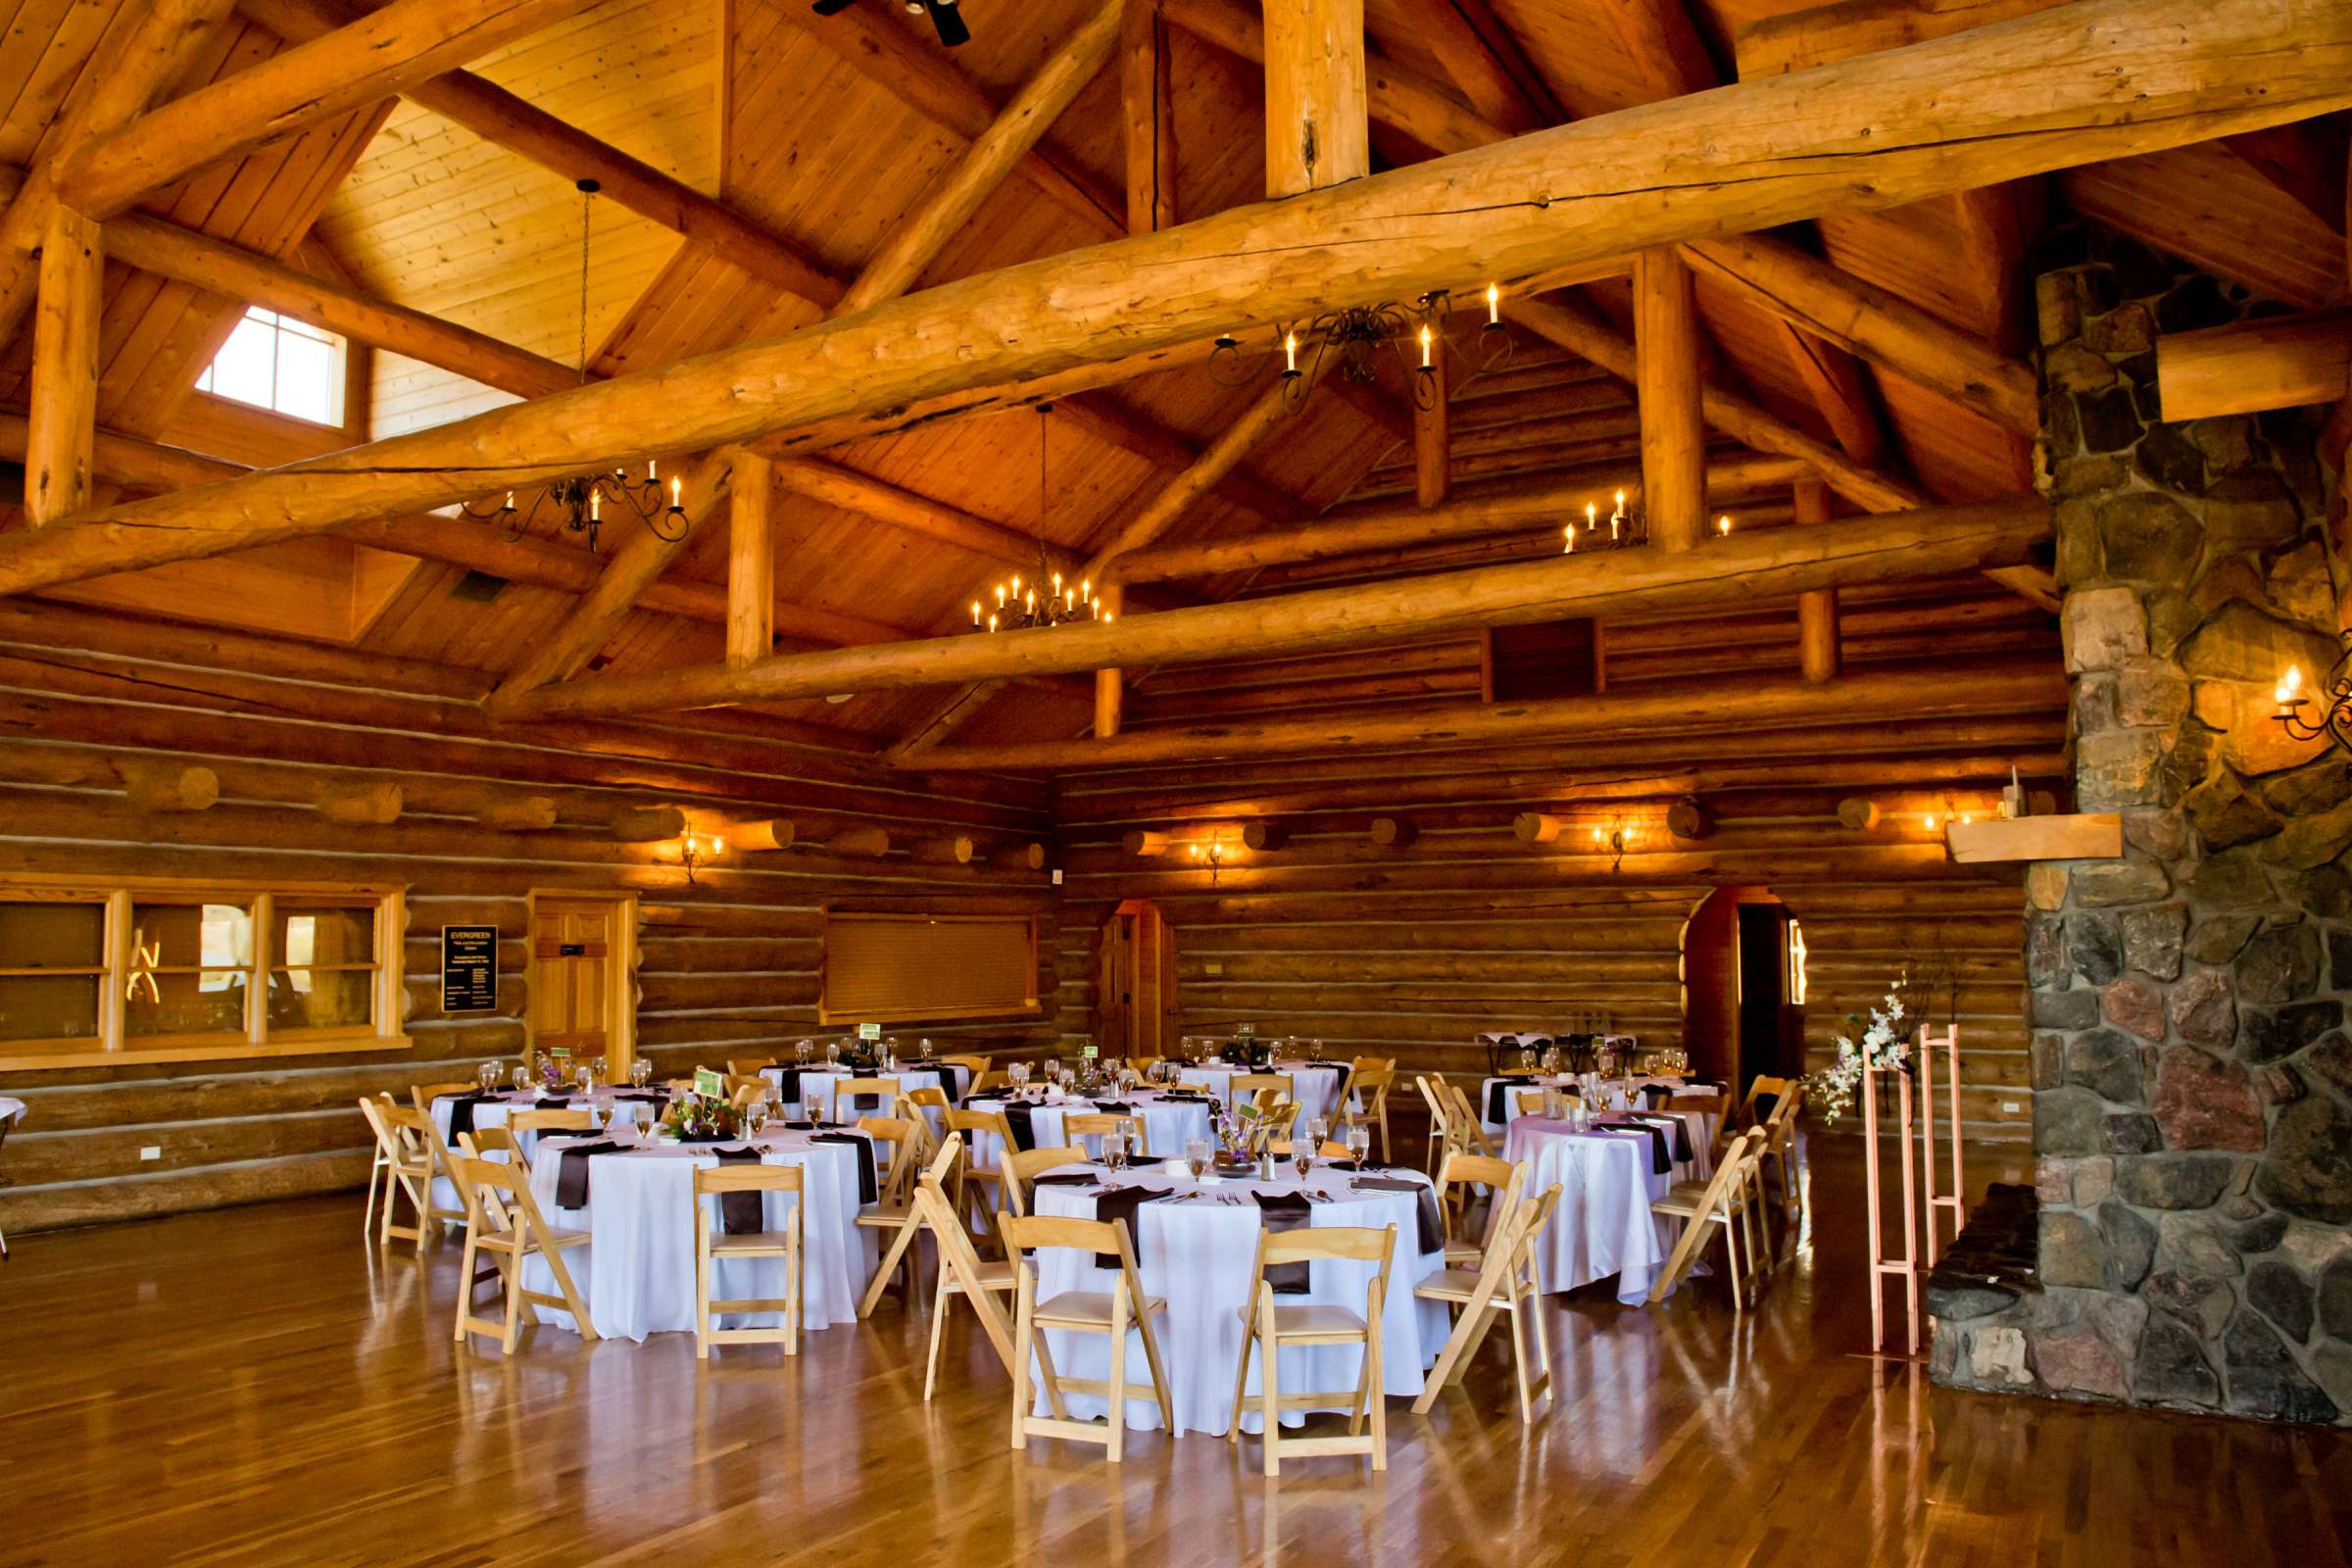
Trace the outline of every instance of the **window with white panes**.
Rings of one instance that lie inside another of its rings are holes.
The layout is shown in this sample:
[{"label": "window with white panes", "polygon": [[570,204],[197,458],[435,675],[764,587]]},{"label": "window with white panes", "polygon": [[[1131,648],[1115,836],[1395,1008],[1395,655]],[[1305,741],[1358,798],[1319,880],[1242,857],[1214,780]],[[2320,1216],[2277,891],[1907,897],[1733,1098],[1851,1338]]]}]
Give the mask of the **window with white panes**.
[{"label": "window with white panes", "polygon": [[344,420],[345,339],[307,323],[256,306],[249,309],[197,383],[197,390],[316,423],[340,426]]},{"label": "window with white panes", "polygon": [[133,1059],[175,1060],[403,1046],[401,936],[405,923],[402,890],[391,888],[193,884],[147,879],[110,884],[0,876],[0,1069]]}]

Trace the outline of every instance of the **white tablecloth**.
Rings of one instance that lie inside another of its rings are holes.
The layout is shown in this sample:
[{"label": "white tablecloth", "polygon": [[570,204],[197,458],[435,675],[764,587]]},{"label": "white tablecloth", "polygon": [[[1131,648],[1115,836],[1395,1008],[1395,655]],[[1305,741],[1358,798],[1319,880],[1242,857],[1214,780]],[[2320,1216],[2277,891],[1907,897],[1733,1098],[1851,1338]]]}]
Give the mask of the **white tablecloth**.
[{"label": "white tablecloth", "polygon": [[[802,1100],[780,1102],[778,1108],[799,1117],[812,1102],[831,1113],[836,1083],[852,1077],[878,1078],[897,1084],[902,1094],[924,1088],[944,1088],[951,1102],[959,1102],[968,1086],[968,1073],[961,1067],[917,1068],[907,1067],[885,1073],[854,1073],[847,1069],[829,1068],[821,1064],[802,1069]],[[781,1096],[782,1067],[763,1068],[761,1075]]]},{"label": "white tablecloth", "polygon": [[[1241,1310],[1254,1298],[1250,1270],[1261,1223],[1251,1191],[1298,1192],[1301,1185],[1294,1173],[1269,1184],[1231,1182],[1203,1187],[1155,1167],[1104,1176],[1107,1181],[1239,1198],[1233,1204],[1206,1199],[1146,1203],[1137,1210],[1139,1269],[1144,1290],[1167,1301],[1167,1313],[1155,1324],[1179,1432],[1226,1433],[1243,1336]],[[1318,1166],[1304,1185],[1337,1200],[1314,1205],[1309,1217],[1312,1227],[1397,1227],[1382,1333],[1385,1394],[1404,1397],[1416,1396],[1451,1327],[1444,1304],[1415,1298],[1413,1289],[1444,1265],[1442,1252],[1420,1252],[1414,1194],[1349,1191],[1349,1175]],[[1361,1375],[1361,1352],[1350,1346],[1285,1349],[1279,1371],[1283,1388],[1302,1392],[1351,1389]],[[1332,1303],[1362,1311],[1375,1265],[1323,1260],[1310,1266],[1310,1294],[1279,1298],[1283,1304]],[[1094,1268],[1092,1253],[1056,1249],[1038,1253],[1041,1299],[1064,1290],[1107,1290],[1114,1274]],[[1108,1335],[1056,1333],[1048,1337],[1057,1370],[1066,1378],[1105,1380],[1109,1363]],[[1160,1426],[1139,1335],[1130,1335],[1128,1372],[1141,1391],[1127,1404],[1127,1426],[1144,1431]],[[1036,1189],[1039,1213],[1095,1217],[1094,1189],[1047,1184]],[[1102,1417],[1108,1400],[1073,1396],[1066,1402],[1078,1418]],[[1244,1430],[1260,1431],[1260,1417],[1246,1406]],[[1249,1391],[1259,1390],[1259,1357],[1253,1353]],[[1286,1426],[1304,1423],[1300,1414],[1284,1418]]]},{"label": "white tablecloth", "polygon": [[[1682,1121],[1692,1157],[1688,1161],[1678,1161],[1673,1176],[1674,1181],[1708,1180],[1713,1173],[1712,1149],[1720,1119],[1716,1112],[1679,1108],[1670,1099],[1663,1110],[1653,1112],[1643,1102],[1627,1109],[1623,1094],[1614,1087],[1599,1097],[1600,1111],[1609,1115],[1669,1116]],[[1504,1084],[1501,1100],[1502,1118],[1481,1123],[1491,1138],[1503,1138],[1510,1123],[1522,1116],[1517,1097],[1522,1093],[1539,1091],[1544,1085],[1573,1088],[1576,1080],[1560,1077],[1530,1080],[1489,1079],[1482,1084],[1479,1101],[1483,1109],[1497,1083]],[[1703,1095],[1712,1103],[1720,1097],[1720,1090],[1692,1091],[1693,1096]]]},{"label": "white tablecloth", "polygon": [[1563,1190],[1553,1219],[1537,1246],[1539,1281],[1545,1292],[1568,1291],[1616,1273],[1620,1278],[1619,1300],[1640,1305],[1664,1265],[1676,1236],[1675,1223],[1652,1216],[1649,1204],[1667,1193],[1673,1177],[1654,1172],[1648,1136],[1631,1132],[1573,1132],[1566,1123],[1523,1115],[1509,1124],[1504,1155],[1529,1170],[1523,1191],[1532,1198],[1557,1183]]},{"label": "white tablecloth", "polygon": [[[710,1147],[662,1144],[591,1157],[589,1202],[580,1209],[560,1209],[556,1202],[564,1139],[546,1139],[532,1162],[532,1194],[551,1225],[592,1232],[593,1245],[568,1250],[564,1257],[602,1336],[643,1341],[649,1334],[694,1330],[695,1224],[691,1171],[717,1162]],[[760,1139],[763,1164],[801,1166],[805,1185],[803,1323],[809,1331],[855,1320],[857,1307],[877,1261],[876,1231],[856,1226],[859,1198],[858,1151],[846,1146],[811,1144],[810,1134],[770,1129]],[[781,1258],[719,1260],[712,1290],[721,1298],[772,1298],[783,1293]],[[766,1228],[780,1230],[793,1200],[789,1195],[764,1194]],[[525,1275],[534,1290],[554,1290],[546,1263],[535,1261]],[[726,1326],[774,1325],[774,1313],[722,1319]],[[570,1313],[540,1309],[550,1322],[572,1328]]]},{"label": "white tablecloth", "polygon": [[[502,1091],[496,1100],[475,1102],[472,1121],[476,1129],[504,1126],[514,1113],[542,1107],[542,1093],[536,1089],[515,1093]],[[617,1092],[660,1094],[661,1090],[617,1090],[608,1087],[584,1096],[577,1092],[553,1097],[566,1103],[544,1108],[582,1108],[590,1110],[600,1128],[611,1119]],[[451,1130],[454,1096],[439,1096],[430,1102],[430,1113],[442,1142],[454,1156],[463,1153]],[[436,1207],[454,1210],[464,1207],[454,1186],[446,1177],[436,1177],[433,1188],[433,1200]],[[526,1159],[533,1154],[537,1133],[526,1131],[517,1135],[517,1144]],[[650,1124],[659,1119],[659,1107],[647,1104],[638,1113],[639,1119]]]},{"label": "white tablecloth", "polygon": [[[1139,1091],[1117,1102],[1131,1104],[1143,1124],[1147,1155],[1158,1158],[1182,1157],[1187,1141],[1211,1138],[1210,1112],[1206,1103],[1164,1100],[1156,1092]],[[1035,1147],[1052,1148],[1068,1144],[1062,1123],[1065,1114],[1099,1110],[1098,1101],[1074,1097],[1065,1101],[1033,1103],[1030,1114]],[[1002,1141],[992,1134],[975,1135],[967,1157],[972,1164],[993,1167],[1002,1163]],[[970,1109],[1001,1110],[1005,1101],[992,1097],[972,1102]],[[1082,1143],[1092,1155],[1100,1156],[1099,1137]]]},{"label": "white tablecloth", "polygon": [[1270,1068],[1250,1068],[1225,1064],[1200,1064],[1184,1066],[1180,1071],[1180,1082],[1202,1087],[1222,1101],[1231,1102],[1231,1080],[1238,1075],[1271,1073],[1291,1076],[1301,1123],[1317,1118],[1335,1119],[1339,1101],[1339,1082],[1343,1069],[1296,1060],[1279,1060]]},{"label": "white tablecloth", "polygon": [[26,1104],[20,1100],[7,1097],[0,1097],[0,1124],[9,1123],[24,1115],[26,1110]]}]

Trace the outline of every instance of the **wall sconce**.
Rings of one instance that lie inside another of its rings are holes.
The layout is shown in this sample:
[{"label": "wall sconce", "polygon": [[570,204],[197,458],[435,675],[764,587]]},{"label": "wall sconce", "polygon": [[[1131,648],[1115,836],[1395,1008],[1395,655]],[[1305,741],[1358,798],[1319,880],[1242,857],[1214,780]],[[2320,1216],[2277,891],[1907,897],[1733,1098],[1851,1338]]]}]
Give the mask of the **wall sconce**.
[{"label": "wall sconce", "polygon": [[2275,688],[2276,710],[2273,716],[2290,738],[2301,743],[2328,736],[2339,749],[2352,750],[2352,631],[2343,635],[2347,653],[2328,674],[2326,694],[2316,722],[2305,714],[2315,702],[2307,693],[2300,665],[2290,664]]},{"label": "wall sconce", "polygon": [[1222,834],[1213,830],[1202,840],[1197,840],[1188,847],[1189,856],[1195,862],[1206,864],[1211,873],[1211,888],[1215,887],[1225,857],[1226,847]]},{"label": "wall sconce", "polygon": [[1612,875],[1619,871],[1628,847],[1629,833],[1623,817],[1612,817],[1606,828],[1596,825],[1592,830],[1592,839],[1597,853],[1604,850],[1610,855]]},{"label": "wall sconce", "polygon": [[688,885],[696,885],[698,868],[705,866],[725,851],[724,837],[699,835],[690,828],[680,834],[678,844],[680,864],[685,871]]}]

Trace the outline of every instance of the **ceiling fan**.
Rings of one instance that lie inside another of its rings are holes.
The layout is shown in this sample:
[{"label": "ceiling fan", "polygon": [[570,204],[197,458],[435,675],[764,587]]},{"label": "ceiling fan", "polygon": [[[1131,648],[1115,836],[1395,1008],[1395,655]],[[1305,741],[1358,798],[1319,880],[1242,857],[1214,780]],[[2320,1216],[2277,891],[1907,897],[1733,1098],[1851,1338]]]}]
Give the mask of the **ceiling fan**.
[{"label": "ceiling fan", "polygon": [[[968,41],[971,35],[960,16],[955,0],[905,0],[905,9],[910,14],[927,14],[943,46],[956,47]],[[812,9],[819,16],[832,16],[844,10],[857,0],[813,0]]]}]

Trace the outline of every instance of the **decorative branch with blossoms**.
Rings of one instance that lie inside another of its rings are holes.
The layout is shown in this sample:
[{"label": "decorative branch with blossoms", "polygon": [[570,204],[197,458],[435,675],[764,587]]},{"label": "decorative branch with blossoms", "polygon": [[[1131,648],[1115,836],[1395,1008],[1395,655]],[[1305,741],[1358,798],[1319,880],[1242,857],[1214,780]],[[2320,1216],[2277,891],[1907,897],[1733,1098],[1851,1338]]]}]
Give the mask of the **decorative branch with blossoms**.
[{"label": "decorative branch with blossoms", "polygon": [[[1907,1015],[1903,996],[1910,977],[1907,969],[1894,980],[1885,998],[1885,1007],[1872,1007],[1858,1047],[1848,1032],[1832,1037],[1838,1053],[1835,1064],[1801,1079],[1807,1102],[1825,1124],[1834,1124],[1851,1106],[1866,1066],[1878,1070],[1912,1070],[1910,1032],[1901,1026]],[[1860,1015],[1848,1014],[1849,1024],[1860,1024]]]}]

